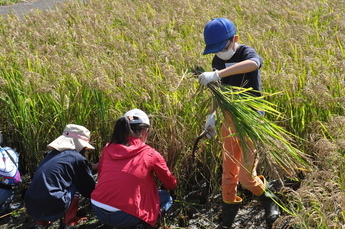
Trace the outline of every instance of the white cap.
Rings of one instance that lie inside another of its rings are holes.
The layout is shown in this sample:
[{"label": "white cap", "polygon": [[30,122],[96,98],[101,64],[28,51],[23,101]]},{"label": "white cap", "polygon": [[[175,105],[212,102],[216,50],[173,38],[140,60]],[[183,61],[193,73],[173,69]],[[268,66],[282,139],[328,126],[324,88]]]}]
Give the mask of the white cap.
[{"label": "white cap", "polygon": [[48,145],[49,150],[50,149],[55,149],[61,152],[65,150],[72,150],[76,149],[79,153],[85,146],[88,149],[94,149],[94,147],[93,146],[89,144],[90,136],[90,131],[86,128],[82,126],[74,124],[67,124],[65,128],[63,134]]},{"label": "white cap", "polygon": [[124,116],[128,117],[130,121],[130,124],[141,124],[141,123],[150,125],[150,122],[148,117],[146,113],[143,111],[139,109],[134,109],[127,112],[126,112]]}]

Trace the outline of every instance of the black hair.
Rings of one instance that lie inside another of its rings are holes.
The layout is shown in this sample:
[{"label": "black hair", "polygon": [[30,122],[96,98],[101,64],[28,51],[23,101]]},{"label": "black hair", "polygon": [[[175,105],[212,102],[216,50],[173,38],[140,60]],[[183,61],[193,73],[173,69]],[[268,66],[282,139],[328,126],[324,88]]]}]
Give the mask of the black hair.
[{"label": "black hair", "polygon": [[130,124],[129,119],[128,117],[123,116],[119,118],[118,118],[115,124],[112,136],[111,135],[110,143],[129,145],[128,139],[130,136],[139,137],[141,136],[141,132],[146,129],[148,129],[151,127],[147,124],[142,123],[140,124]]},{"label": "black hair", "polygon": [[83,156],[86,157],[86,153],[87,149],[85,146],[79,153]]}]

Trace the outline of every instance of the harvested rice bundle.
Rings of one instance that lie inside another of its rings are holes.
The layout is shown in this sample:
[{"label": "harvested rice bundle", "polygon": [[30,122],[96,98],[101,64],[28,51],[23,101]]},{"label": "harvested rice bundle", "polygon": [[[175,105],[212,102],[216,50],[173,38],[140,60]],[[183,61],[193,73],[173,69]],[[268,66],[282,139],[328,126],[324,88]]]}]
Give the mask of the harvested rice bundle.
[{"label": "harvested rice bundle", "polygon": [[236,130],[236,135],[239,139],[244,153],[251,149],[248,145],[248,140],[252,142],[260,152],[260,158],[266,166],[264,166],[266,173],[272,177],[281,177],[283,174],[296,179],[299,172],[309,170],[310,166],[308,162],[308,157],[302,152],[294,146],[293,141],[294,135],[283,128],[274,122],[267,120],[267,118],[256,111],[262,111],[280,119],[283,114],[275,109],[276,106],[263,98],[274,95],[261,92],[263,96],[259,97],[251,95],[252,89],[230,86],[221,85],[217,83],[211,83],[207,85],[211,91],[218,106],[224,116],[230,115]]}]

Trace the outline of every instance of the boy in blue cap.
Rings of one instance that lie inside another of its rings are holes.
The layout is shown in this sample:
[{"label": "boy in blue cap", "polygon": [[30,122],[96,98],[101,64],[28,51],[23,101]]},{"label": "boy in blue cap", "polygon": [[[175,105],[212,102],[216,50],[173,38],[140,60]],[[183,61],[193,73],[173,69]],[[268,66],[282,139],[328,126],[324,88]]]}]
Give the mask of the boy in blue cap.
[{"label": "boy in blue cap", "polygon": [[[204,29],[204,38],[206,46],[203,53],[204,55],[213,53],[215,55],[212,61],[213,72],[204,72],[198,77],[201,84],[207,86],[210,82],[221,81],[222,84],[246,88],[252,88],[251,94],[254,96],[261,96],[261,84],[260,69],[262,65],[262,59],[252,47],[238,43],[239,38],[236,32],[236,28],[232,21],[225,18],[215,18],[208,22]],[[242,201],[241,197],[237,196],[237,187],[238,183],[250,191],[261,200],[265,210],[266,224],[271,225],[279,216],[279,208],[272,199],[269,193],[266,180],[262,175],[258,176],[256,172],[258,161],[256,149],[248,139],[248,143],[250,149],[243,153],[238,139],[235,135],[236,131],[232,121],[232,117],[228,114],[225,118],[222,124],[221,130],[223,145],[223,159],[222,192],[223,205],[222,206],[223,211],[222,215],[223,221],[221,228],[230,228],[238,211],[240,205]],[[215,113],[208,116],[205,127],[209,131],[208,138],[212,138],[216,134],[215,129]]]}]

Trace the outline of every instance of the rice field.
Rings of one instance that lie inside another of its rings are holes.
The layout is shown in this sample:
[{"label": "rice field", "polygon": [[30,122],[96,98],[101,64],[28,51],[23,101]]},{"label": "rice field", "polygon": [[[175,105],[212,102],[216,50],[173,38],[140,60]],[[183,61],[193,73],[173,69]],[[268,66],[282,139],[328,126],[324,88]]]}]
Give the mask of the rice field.
[{"label": "rice field", "polygon": [[[203,56],[204,41],[202,33],[204,25],[212,18],[225,17],[235,22],[241,42],[254,47],[264,60],[262,69],[263,91],[271,95],[265,98],[275,106],[280,116],[267,114],[266,118],[294,135],[293,145],[311,160],[311,168],[295,168],[299,173],[293,180],[295,187],[283,187],[279,194],[286,210],[285,215],[276,222],[277,226],[287,224],[297,228],[341,228],[345,226],[345,177],[344,173],[345,131],[345,60],[345,35],[344,8],[345,4],[342,0],[328,1],[323,0],[317,1],[258,0],[248,1],[173,0],[129,1],[96,0],[92,1],[67,1],[51,11],[32,11],[22,18],[12,15],[0,18],[0,112],[1,130],[7,138],[9,145],[17,149],[21,156],[20,166],[23,174],[33,174],[46,149],[46,145],[59,136],[67,123],[74,123],[86,126],[91,132],[91,142],[96,148],[89,160],[97,162],[102,148],[109,139],[115,120],[129,109],[140,108],[148,113],[154,129],[148,143],[161,152],[180,182],[175,194],[180,197],[191,191],[196,179],[200,179],[207,183],[208,190],[206,199],[220,193],[221,145],[218,136],[212,140],[201,139],[193,158],[192,151],[196,137],[201,133],[211,102],[212,92],[199,84],[197,79],[198,69],[211,70],[211,55]],[[260,172],[273,179],[277,178],[272,167],[262,162]],[[267,158],[260,158],[265,163]]]}]

